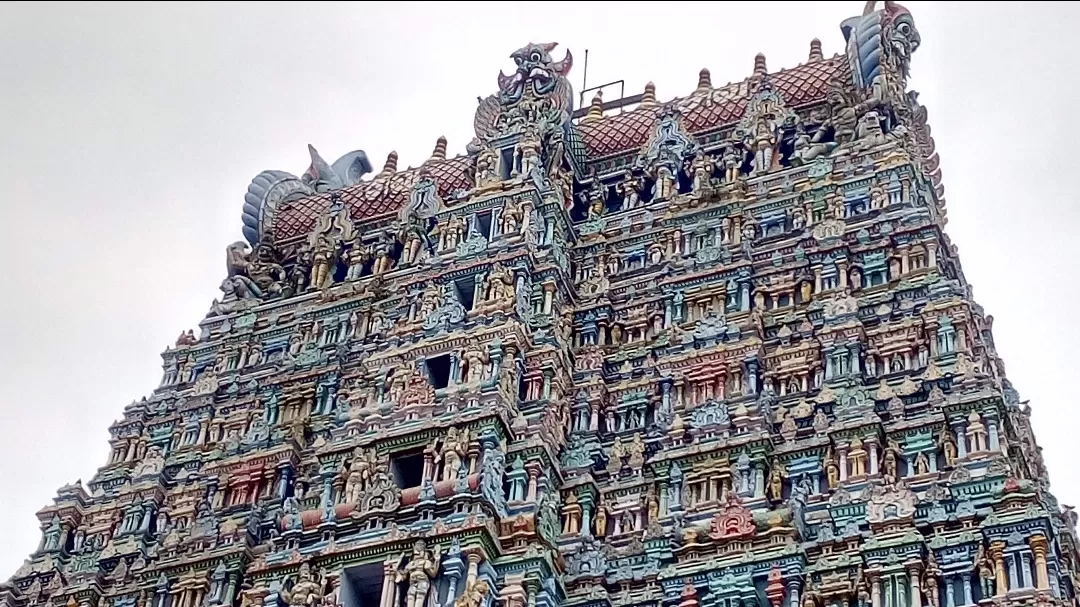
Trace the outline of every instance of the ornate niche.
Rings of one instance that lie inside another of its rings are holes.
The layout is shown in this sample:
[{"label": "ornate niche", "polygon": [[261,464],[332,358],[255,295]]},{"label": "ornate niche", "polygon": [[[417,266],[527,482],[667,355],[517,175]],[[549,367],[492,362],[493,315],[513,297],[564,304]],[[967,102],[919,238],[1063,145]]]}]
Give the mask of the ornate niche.
[{"label": "ornate niche", "polygon": [[634,164],[634,169],[642,171],[653,180],[652,200],[667,200],[679,193],[679,175],[688,160],[692,159],[700,148],[683,126],[680,113],[674,105],[664,105],[658,112],[653,132],[647,145]]}]

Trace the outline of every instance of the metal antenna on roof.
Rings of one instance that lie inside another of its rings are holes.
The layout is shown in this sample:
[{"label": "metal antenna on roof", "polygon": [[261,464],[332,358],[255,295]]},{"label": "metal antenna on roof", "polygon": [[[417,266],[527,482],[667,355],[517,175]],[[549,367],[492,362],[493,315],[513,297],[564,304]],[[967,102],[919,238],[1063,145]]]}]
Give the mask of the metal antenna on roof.
[{"label": "metal antenna on roof", "polygon": [[585,49],[584,61],[583,74],[583,78],[582,91],[580,95],[579,103],[579,107],[583,106],[584,100],[584,94],[587,89],[587,74],[588,62],[589,50]]}]

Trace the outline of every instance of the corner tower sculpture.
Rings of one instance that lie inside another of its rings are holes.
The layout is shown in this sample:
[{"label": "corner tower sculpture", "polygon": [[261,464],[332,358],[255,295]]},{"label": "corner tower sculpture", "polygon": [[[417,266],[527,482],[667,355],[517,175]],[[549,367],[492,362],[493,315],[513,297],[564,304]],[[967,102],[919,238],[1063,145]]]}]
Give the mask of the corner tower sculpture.
[{"label": "corner tower sculpture", "polygon": [[253,179],[243,206],[244,241],[228,246],[223,295],[200,325],[164,353],[164,379],[153,395],[130,405],[111,429],[112,456],[89,483],[61,487],[54,504],[40,511],[42,543],[0,591],[2,607],[629,607],[923,607],[1076,605],[1078,561],[1074,513],[1053,498],[1025,406],[1007,381],[991,335],[991,318],[975,303],[947,235],[940,171],[924,109],[906,88],[909,60],[921,41],[910,13],[897,4],[870,2],[862,15],[843,22],[847,55],[825,59],[816,40],[804,65],[770,74],[760,54],[749,79],[717,89],[704,69],[693,93],[661,104],[651,83],[640,96],[574,110],[569,55],[557,62],[553,44],[530,44],[512,54],[516,67],[478,107],[467,155],[447,159],[444,138],[420,167],[398,172],[394,152],[376,176],[363,151],[327,164],[312,147],[310,168],[301,177],[269,170]]}]

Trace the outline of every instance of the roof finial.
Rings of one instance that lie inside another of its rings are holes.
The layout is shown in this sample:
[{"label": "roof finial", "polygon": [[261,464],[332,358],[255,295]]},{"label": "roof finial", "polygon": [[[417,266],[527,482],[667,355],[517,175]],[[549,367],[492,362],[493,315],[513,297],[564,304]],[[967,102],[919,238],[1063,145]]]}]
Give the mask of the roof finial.
[{"label": "roof finial", "polygon": [[655,84],[650,81],[645,86],[644,92],[641,99],[640,106],[644,108],[649,108],[657,106],[655,90]]},{"label": "roof finial", "polygon": [[600,119],[603,117],[602,96],[602,91],[598,89],[591,101],[587,115],[584,117],[583,122],[588,122]]},{"label": "roof finial", "polygon": [[391,151],[388,155],[383,168],[375,178],[386,178],[391,176],[395,173],[397,169],[398,153],[395,151]]},{"label": "roof finial", "polygon": [[695,92],[700,93],[708,92],[712,89],[710,72],[707,68],[703,68],[699,73],[699,77],[697,87]]},{"label": "roof finial", "polygon": [[762,53],[758,53],[755,58],[754,65],[754,72],[753,72],[755,76],[765,76],[768,72],[766,62],[766,56]]},{"label": "roof finial", "polygon": [[816,38],[811,40],[810,46],[809,61],[812,62],[819,61],[823,60],[823,56],[821,44],[820,40]]},{"label": "roof finial", "polygon": [[445,136],[440,136],[437,140],[436,144],[431,156],[430,160],[442,160],[446,158],[447,140]]}]

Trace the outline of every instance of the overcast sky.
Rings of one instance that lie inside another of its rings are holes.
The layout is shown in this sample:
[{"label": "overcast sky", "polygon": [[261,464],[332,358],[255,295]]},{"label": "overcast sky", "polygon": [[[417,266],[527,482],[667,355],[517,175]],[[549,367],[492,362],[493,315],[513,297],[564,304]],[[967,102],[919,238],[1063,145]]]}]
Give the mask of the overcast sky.
[{"label": "overcast sky", "polygon": [[[471,135],[476,96],[495,92],[497,72],[513,67],[508,54],[528,42],[557,41],[576,56],[571,79],[580,90],[585,48],[589,49],[589,84],[625,79],[629,96],[653,80],[661,101],[693,91],[700,68],[708,67],[717,86],[749,76],[756,52],[765,53],[771,71],[805,62],[811,38],[819,37],[827,55],[842,51],[841,20],[860,13],[864,1],[843,2],[681,3],[310,3],[0,4],[0,256],[7,271],[0,288],[0,579],[6,579],[40,541],[34,512],[48,504],[61,484],[89,479],[107,459],[107,427],[130,401],[149,394],[160,382],[162,349],[203,318],[224,274],[224,246],[241,238],[240,206],[249,181],[264,168],[301,173],[308,165],[306,144],[313,143],[330,162],[351,149],[366,149],[377,171],[390,149],[399,151],[401,168],[426,160],[439,135],[448,136],[451,154],[462,152]],[[1078,3],[908,2],[924,41],[913,60],[912,87],[922,93],[942,159],[950,222],[948,226],[978,300],[996,318],[995,335],[1010,378],[1034,409],[1034,425],[1059,499],[1080,503],[1080,466],[1071,465],[1080,416],[1070,399],[1072,345],[1078,342],[1075,169],[1077,54],[1073,47],[1080,14]]]}]

